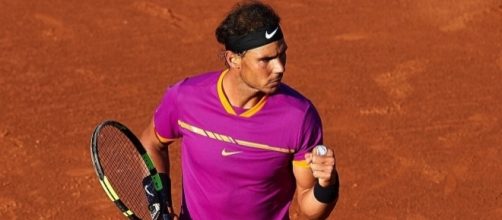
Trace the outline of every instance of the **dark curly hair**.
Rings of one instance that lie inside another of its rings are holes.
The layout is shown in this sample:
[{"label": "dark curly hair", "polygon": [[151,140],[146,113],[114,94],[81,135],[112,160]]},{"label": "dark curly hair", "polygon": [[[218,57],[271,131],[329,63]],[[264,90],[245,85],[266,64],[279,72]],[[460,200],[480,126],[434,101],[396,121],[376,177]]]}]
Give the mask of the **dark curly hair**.
[{"label": "dark curly hair", "polygon": [[235,5],[216,29],[215,34],[218,42],[224,45],[227,43],[230,37],[239,37],[255,31],[261,28],[280,24],[280,18],[273,8],[259,1],[249,0],[248,1],[244,1]]}]

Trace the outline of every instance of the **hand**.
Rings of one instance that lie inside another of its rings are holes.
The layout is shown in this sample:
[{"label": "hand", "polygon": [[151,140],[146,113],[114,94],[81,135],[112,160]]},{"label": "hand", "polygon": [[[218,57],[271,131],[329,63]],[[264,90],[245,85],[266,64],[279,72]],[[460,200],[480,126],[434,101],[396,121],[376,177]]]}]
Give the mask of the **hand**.
[{"label": "hand", "polygon": [[314,177],[318,179],[320,185],[324,187],[331,185],[336,183],[336,160],[334,155],[334,151],[328,148],[326,155],[322,156],[312,153],[307,153],[305,156],[306,161],[310,166]]},{"label": "hand", "polygon": [[179,220],[179,217],[177,215],[173,214],[171,213],[173,213],[172,210],[169,210],[169,213],[162,214],[161,217],[158,218],[158,220]]},{"label": "hand", "polygon": [[147,199],[148,203],[148,208],[150,212],[152,219],[157,220],[174,220],[179,218],[174,214],[173,209],[171,205],[172,204],[171,193],[171,186],[170,179],[168,175],[164,173],[159,173],[159,177],[161,178],[163,186],[162,190],[160,192],[155,190],[154,184],[150,176],[146,176],[143,180],[143,185]]}]

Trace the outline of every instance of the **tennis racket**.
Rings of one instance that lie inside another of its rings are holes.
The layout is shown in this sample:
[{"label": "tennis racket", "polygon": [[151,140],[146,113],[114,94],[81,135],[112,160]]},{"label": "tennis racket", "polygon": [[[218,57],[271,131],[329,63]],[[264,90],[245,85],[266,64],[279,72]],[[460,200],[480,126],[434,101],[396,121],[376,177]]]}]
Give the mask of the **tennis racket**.
[{"label": "tennis racket", "polygon": [[[164,185],[151,160],[138,138],[124,125],[116,121],[109,120],[101,123],[96,127],[92,135],[91,144],[91,153],[92,161],[101,185],[108,196],[127,218],[136,220],[139,219],[171,219],[168,215],[162,215],[162,213],[167,213],[166,208],[161,205],[155,207],[161,210],[155,215],[150,211],[151,207],[145,192],[151,195],[155,193],[160,196]],[[152,186],[149,193],[147,188],[143,183],[144,180],[148,180]],[[164,201],[172,201],[168,198],[159,197],[160,204],[165,204]]]}]

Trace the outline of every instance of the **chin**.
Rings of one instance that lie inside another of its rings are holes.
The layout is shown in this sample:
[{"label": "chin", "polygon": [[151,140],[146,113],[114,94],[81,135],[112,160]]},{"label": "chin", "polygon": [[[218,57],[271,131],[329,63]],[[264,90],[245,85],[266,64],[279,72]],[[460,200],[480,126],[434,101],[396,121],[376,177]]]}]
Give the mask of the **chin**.
[{"label": "chin", "polygon": [[273,94],[277,92],[279,88],[278,86],[275,87],[267,88],[261,91],[264,93],[268,95],[269,95]]}]

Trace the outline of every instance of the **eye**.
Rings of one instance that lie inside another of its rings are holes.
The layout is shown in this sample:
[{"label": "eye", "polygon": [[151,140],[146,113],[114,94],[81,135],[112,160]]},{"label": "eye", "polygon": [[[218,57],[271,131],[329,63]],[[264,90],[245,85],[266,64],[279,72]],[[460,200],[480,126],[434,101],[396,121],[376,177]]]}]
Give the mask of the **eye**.
[{"label": "eye", "polygon": [[269,57],[263,57],[265,58],[261,58],[260,61],[260,62],[267,63],[271,60],[275,58]]},{"label": "eye", "polygon": [[280,59],[283,60],[286,58],[286,52],[285,51],[279,55]]}]

